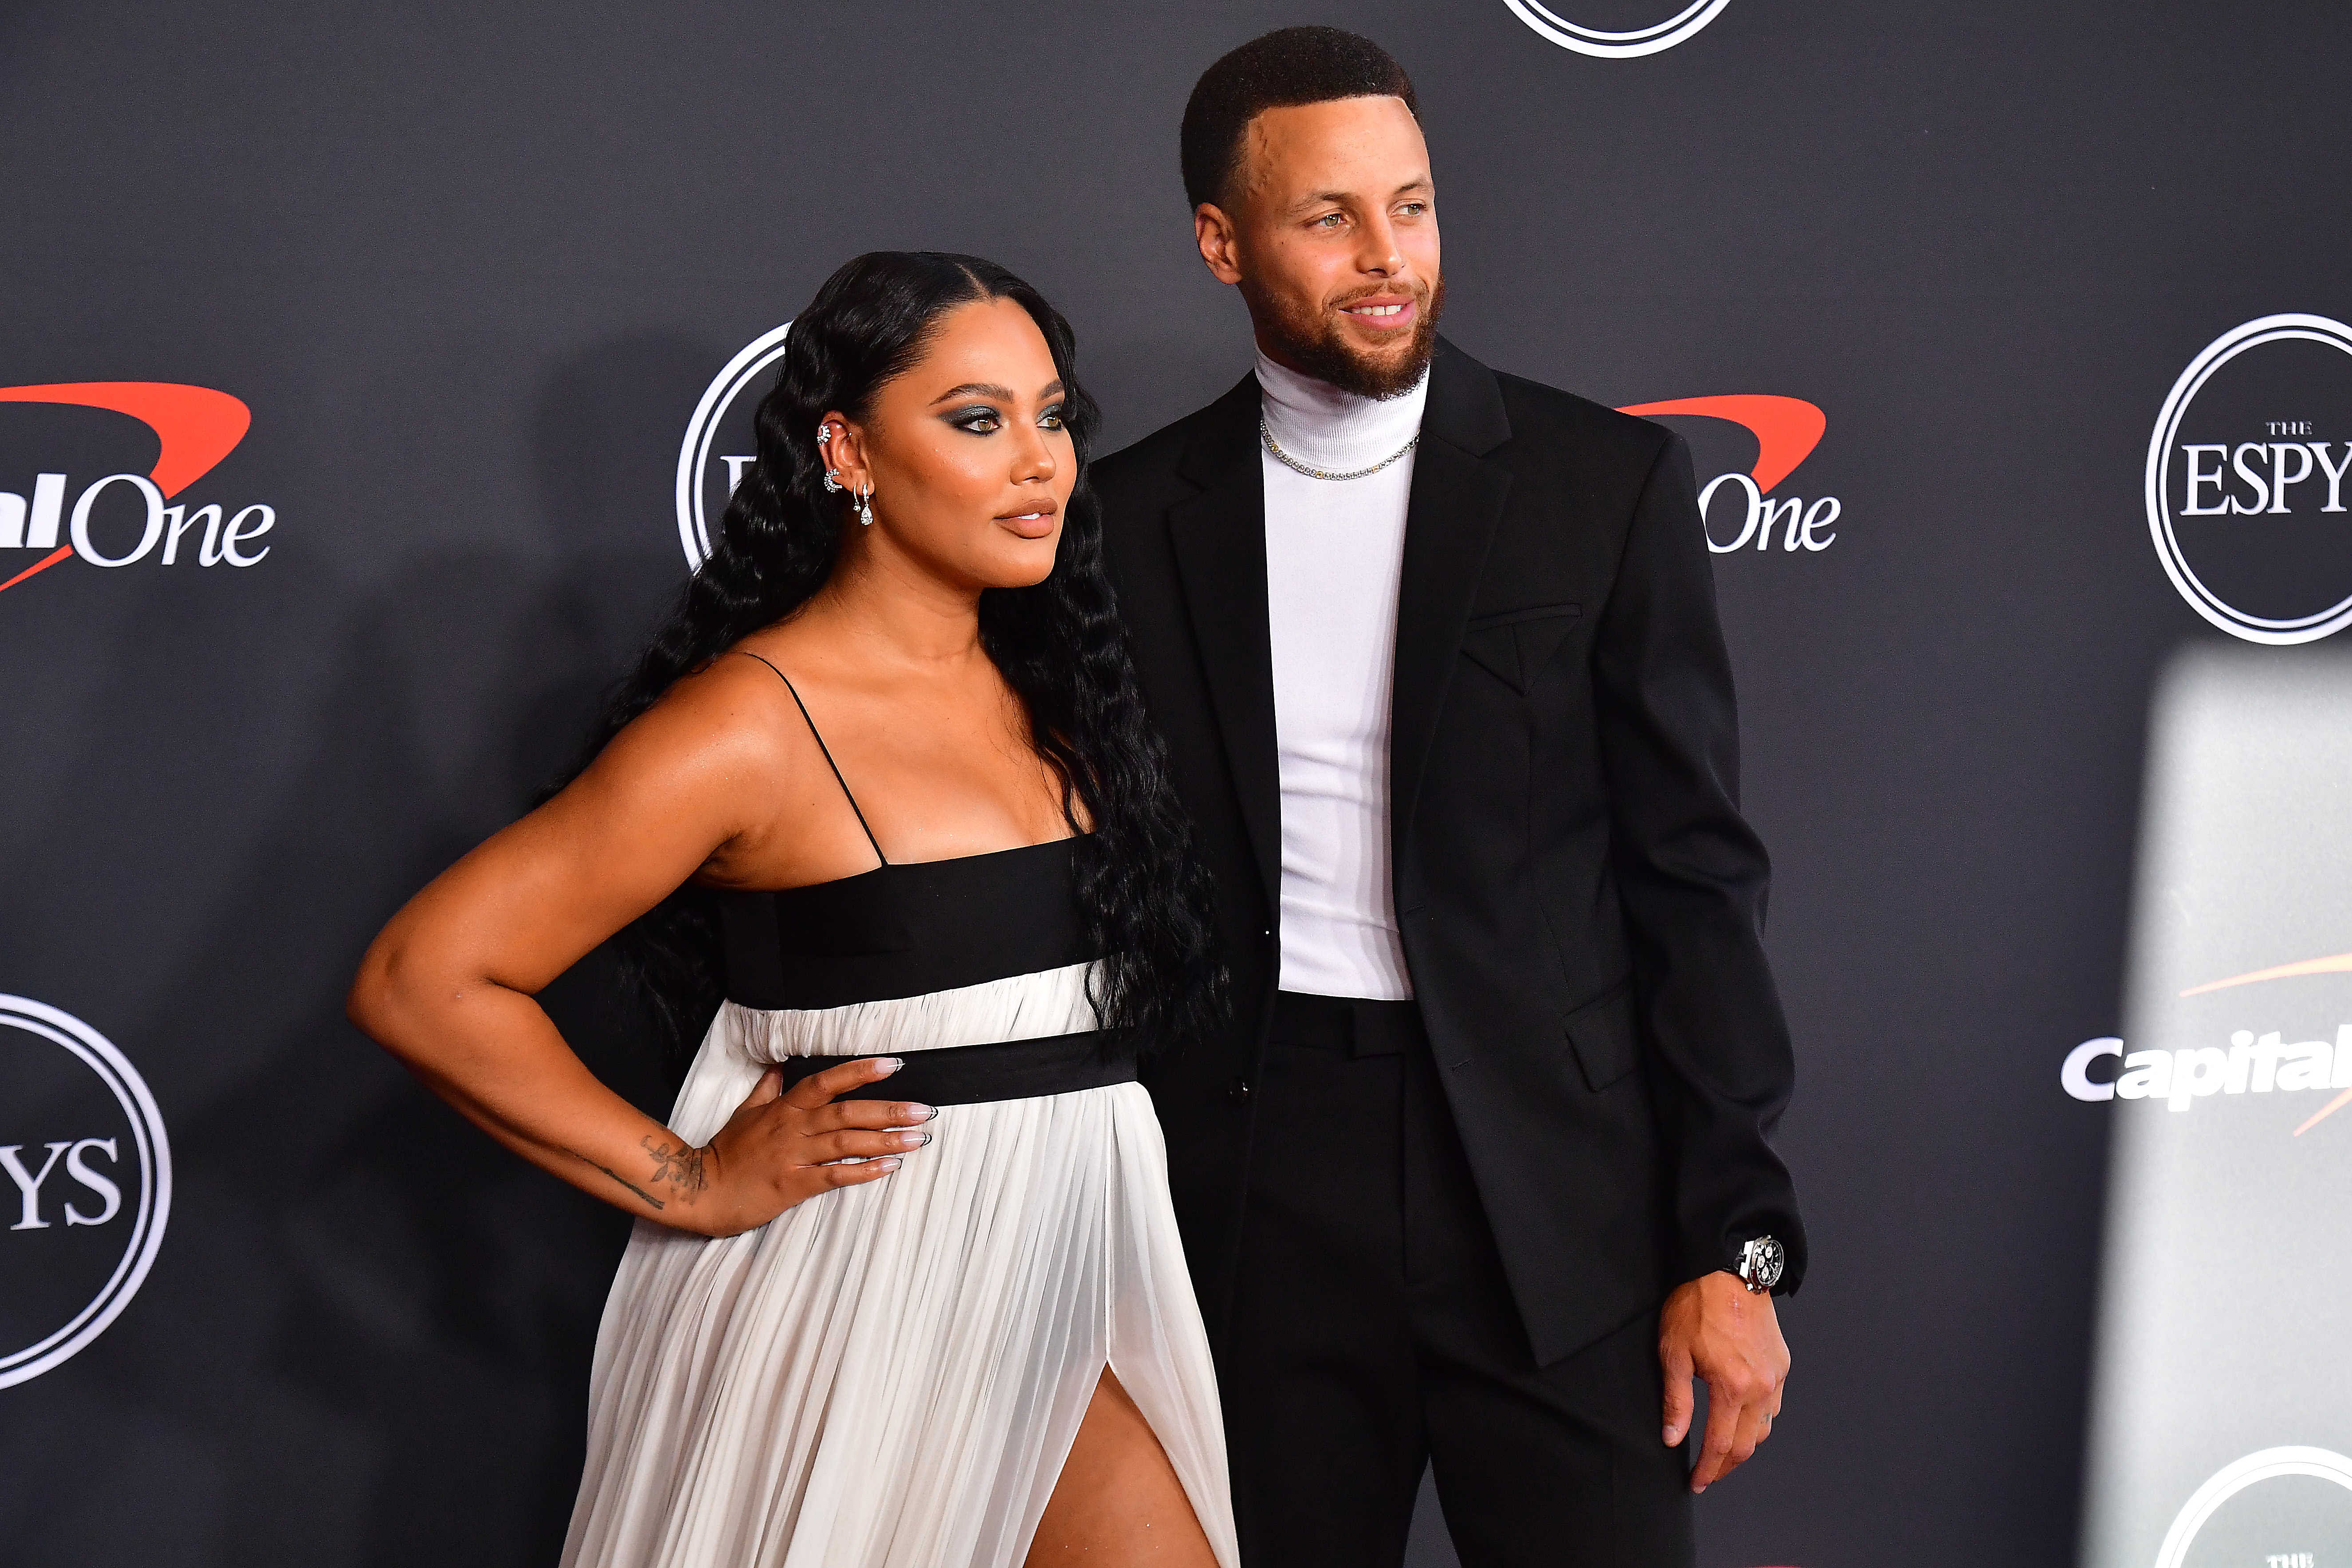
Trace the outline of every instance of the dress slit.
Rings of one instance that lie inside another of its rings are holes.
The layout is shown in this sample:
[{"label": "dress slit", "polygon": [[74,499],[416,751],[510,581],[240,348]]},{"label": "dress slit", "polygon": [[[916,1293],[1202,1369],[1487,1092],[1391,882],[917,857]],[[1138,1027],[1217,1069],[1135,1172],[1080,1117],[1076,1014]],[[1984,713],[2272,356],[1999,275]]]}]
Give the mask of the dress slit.
[{"label": "dress slit", "polygon": [[[1167,1436],[1140,1399],[1136,1399],[1138,1410],[1178,1479],[1194,1519],[1206,1537],[1209,1532],[1202,1502],[1195,1493],[1196,1481],[1179,1465]],[[1036,1528],[1056,1490],[1083,1425],[1085,1405],[1081,1407],[1079,1418],[1055,1463],[1053,1483],[1045,1489],[1034,1518],[1031,1520],[1024,1535],[1015,1562],[1024,1561],[1032,1547]],[[1130,1380],[1107,1358],[1088,1385],[1087,1406],[1105,1373],[1116,1376],[1131,1399],[1135,1398]]]}]

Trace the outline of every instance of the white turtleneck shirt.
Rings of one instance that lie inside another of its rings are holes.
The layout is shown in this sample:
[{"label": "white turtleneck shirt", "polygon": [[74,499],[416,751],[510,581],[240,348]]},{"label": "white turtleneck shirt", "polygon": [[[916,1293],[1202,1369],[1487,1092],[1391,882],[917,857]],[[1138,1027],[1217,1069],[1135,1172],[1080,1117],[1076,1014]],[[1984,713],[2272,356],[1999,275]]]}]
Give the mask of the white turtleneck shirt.
[{"label": "white turtleneck shirt", "polygon": [[[1327,481],[1301,474],[1263,449],[1269,611],[1281,803],[1280,986],[1285,990],[1332,996],[1402,1000],[1413,996],[1398,931],[1391,862],[1391,711],[1399,588],[1412,453],[1362,479]],[[1366,468],[1396,452],[1419,433],[1428,379],[1392,400],[1366,399],[1277,365],[1260,353],[1256,366],[1266,427],[1284,452],[1309,467],[1335,473]]]}]

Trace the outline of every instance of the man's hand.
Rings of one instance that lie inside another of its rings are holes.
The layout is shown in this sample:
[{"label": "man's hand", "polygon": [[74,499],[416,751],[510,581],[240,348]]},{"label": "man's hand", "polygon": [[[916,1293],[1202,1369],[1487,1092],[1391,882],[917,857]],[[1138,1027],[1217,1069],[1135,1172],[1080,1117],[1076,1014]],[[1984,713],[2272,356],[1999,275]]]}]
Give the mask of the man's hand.
[{"label": "man's hand", "polygon": [[1726,1270],[1682,1284],[1669,1296],[1661,1314],[1659,1351],[1665,1379],[1664,1441],[1671,1447],[1683,1441],[1694,1412],[1693,1373],[1708,1385],[1710,1411],[1700,1458],[1690,1479],[1695,1494],[1751,1457],[1779,1413],[1790,1357],[1779,1329],[1770,1294],[1750,1292],[1740,1279]]}]

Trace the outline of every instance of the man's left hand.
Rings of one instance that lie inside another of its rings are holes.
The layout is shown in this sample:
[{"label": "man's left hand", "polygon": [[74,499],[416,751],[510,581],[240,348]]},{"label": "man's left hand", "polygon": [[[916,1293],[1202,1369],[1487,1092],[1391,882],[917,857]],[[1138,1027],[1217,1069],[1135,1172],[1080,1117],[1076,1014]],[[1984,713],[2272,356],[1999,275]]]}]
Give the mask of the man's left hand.
[{"label": "man's left hand", "polygon": [[1769,1293],[1750,1292],[1743,1281],[1726,1270],[1684,1283],[1670,1295],[1661,1313],[1659,1352],[1665,1376],[1664,1441],[1670,1447],[1679,1445],[1687,1432],[1694,1410],[1693,1375],[1704,1379],[1709,1390],[1709,1415],[1699,1459],[1690,1478],[1696,1494],[1750,1458],[1778,1415],[1790,1361]]}]

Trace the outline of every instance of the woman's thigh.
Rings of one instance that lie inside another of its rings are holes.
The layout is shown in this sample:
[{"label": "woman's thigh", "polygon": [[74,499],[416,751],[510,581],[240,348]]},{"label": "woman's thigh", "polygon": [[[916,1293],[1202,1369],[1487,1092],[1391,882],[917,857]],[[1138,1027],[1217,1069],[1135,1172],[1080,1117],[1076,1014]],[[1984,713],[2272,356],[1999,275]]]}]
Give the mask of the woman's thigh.
[{"label": "woman's thigh", "polygon": [[1155,1433],[1111,1371],[1106,1366],[1040,1522],[1026,1561],[1028,1568],[1054,1568],[1080,1562],[1091,1568],[1125,1568],[1130,1564],[1161,1568],[1216,1568],[1215,1560],[1184,1489]]}]

